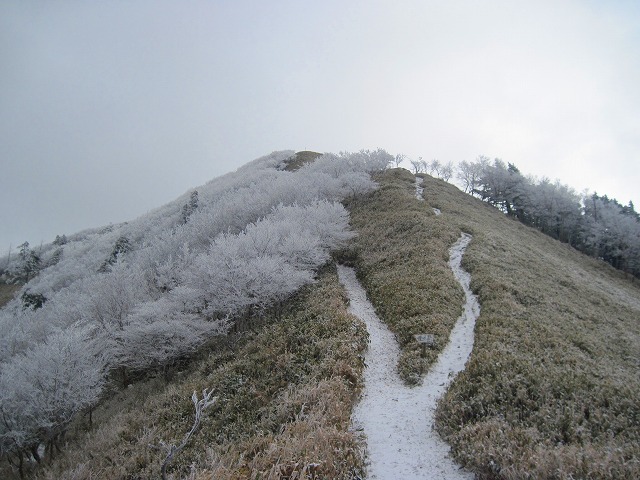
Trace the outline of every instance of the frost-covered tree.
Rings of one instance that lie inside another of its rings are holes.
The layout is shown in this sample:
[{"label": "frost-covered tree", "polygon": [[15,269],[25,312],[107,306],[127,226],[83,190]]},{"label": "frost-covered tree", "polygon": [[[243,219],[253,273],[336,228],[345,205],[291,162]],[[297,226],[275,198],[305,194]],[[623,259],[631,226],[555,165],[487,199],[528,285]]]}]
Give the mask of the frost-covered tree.
[{"label": "frost-covered tree", "polygon": [[18,247],[19,251],[16,263],[9,268],[10,273],[15,280],[27,283],[39,270],[41,266],[41,258],[35,250],[30,248],[30,243],[26,241]]},{"label": "frost-covered tree", "polygon": [[439,175],[443,180],[448,182],[453,175],[454,169],[453,164],[454,163],[450,161],[441,166]]},{"label": "frost-covered tree", "polygon": [[497,207],[510,216],[521,216],[523,213],[523,206],[526,202],[525,197],[527,190],[526,179],[521,174],[515,165],[511,164],[506,165],[501,159],[495,159],[493,165],[485,167],[482,172],[482,176],[480,180],[480,194],[482,199],[487,201]]},{"label": "frost-covered tree", "polygon": [[475,163],[461,162],[458,171],[458,176],[466,192],[478,195],[484,200],[523,222],[590,255],[603,259],[615,267],[640,277],[640,216],[635,212],[633,204],[623,205],[613,199],[595,194],[585,194],[582,199],[572,189],[558,181],[552,182],[547,178],[539,180],[523,176],[515,165],[497,159],[491,164],[486,157],[479,157]]},{"label": "frost-covered tree", "polygon": [[114,265],[118,260],[120,258],[130,251],[132,248],[131,242],[127,236],[121,235],[116,241],[107,259],[106,258],[99,270],[101,272],[105,272],[109,270],[110,266]]},{"label": "frost-covered tree", "polygon": [[416,175],[425,171],[425,168],[426,164],[422,159],[422,157],[420,157],[416,160],[411,159],[410,162],[411,168],[414,175]]},{"label": "frost-covered tree", "polygon": [[62,246],[69,242],[68,241],[67,236],[63,234],[62,236],[58,235],[57,234],[53,242],[53,245]]},{"label": "frost-covered tree", "polygon": [[459,163],[456,175],[457,179],[461,181],[464,192],[467,193],[473,194],[478,187],[481,176],[482,168],[480,164],[476,162],[469,162],[465,160]]},{"label": "frost-covered tree", "polygon": [[442,165],[440,161],[436,159],[433,159],[428,165],[428,171],[430,175],[438,177],[440,176]]},{"label": "frost-covered tree", "polygon": [[110,359],[113,366],[138,371],[166,366],[178,359],[193,354],[197,348],[213,336],[226,333],[228,325],[226,319],[212,321],[193,314],[185,313],[184,305],[175,302],[175,297],[163,297],[158,300],[139,305],[132,314],[122,330],[115,331],[109,340]]},{"label": "frost-covered tree", "polygon": [[36,310],[42,307],[46,301],[46,297],[39,293],[31,293],[27,288],[20,297],[22,302],[23,309],[31,309]]},{"label": "frost-covered tree", "polygon": [[553,184],[548,178],[544,178],[536,184],[531,180],[528,185],[527,203],[525,207],[526,214],[523,221],[528,224],[553,237],[574,245],[578,239],[582,222],[582,215],[580,203],[580,198],[573,190],[557,181]]},{"label": "frost-covered tree", "polygon": [[614,199],[609,199],[606,195],[601,197],[594,193],[584,198],[585,226],[582,246],[585,251],[610,263],[615,267],[632,273],[636,276],[640,275],[638,267],[640,263],[640,223],[635,212],[628,206],[624,206]]},{"label": "frost-covered tree", "polygon": [[61,259],[64,253],[63,247],[62,249],[61,247],[56,249],[52,252],[50,257],[45,262],[45,263],[47,267],[55,265],[60,262]]},{"label": "frost-covered tree", "polygon": [[[376,189],[370,173],[385,169],[394,158],[382,150],[324,155],[294,172],[282,169],[293,152],[275,152],[201,186],[189,196],[186,213],[183,197],[128,223],[86,230],[44,246],[41,253],[47,267],[34,277],[32,268],[23,293],[47,298],[36,308],[23,309],[19,298],[11,302],[0,311],[0,412],[5,420],[0,430],[1,451],[22,458],[43,442],[56,441],[75,414],[97,402],[108,372],[162,368],[188,355],[214,335],[223,334],[236,317],[247,312],[264,312],[293,294],[298,288],[314,280],[315,270],[330,259],[330,250],[341,247],[352,237],[346,209],[338,202]],[[31,250],[23,244],[25,254]]]},{"label": "frost-covered tree", "polygon": [[406,155],[402,154],[397,154],[390,163],[396,168],[400,167],[400,166],[406,157]]},{"label": "frost-covered tree", "polygon": [[190,196],[189,202],[184,205],[182,209],[182,213],[181,222],[183,224],[187,223],[189,218],[198,207],[198,191],[194,190]]},{"label": "frost-covered tree", "polygon": [[38,445],[45,444],[50,454],[76,413],[95,404],[105,385],[106,361],[95,349],[86,329],[70,329],[52,335],[46,341],[3,365],[0,374],[0,411],[3,420],[0,424],[0,450],[3,454],[21,456],[31,452],[38,460]]}]

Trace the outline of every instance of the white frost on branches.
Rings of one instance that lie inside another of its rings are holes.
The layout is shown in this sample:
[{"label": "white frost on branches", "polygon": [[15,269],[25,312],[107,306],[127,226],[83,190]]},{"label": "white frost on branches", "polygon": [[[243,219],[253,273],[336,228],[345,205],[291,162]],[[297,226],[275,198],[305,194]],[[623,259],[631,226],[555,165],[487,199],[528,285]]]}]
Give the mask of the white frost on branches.
[{"label": "white frost on branches", "polygon": [[105,383],[106,363],[105,359],[88,337],[86,329],[77,329],[59,332],[50,336],[45,342],[38,344],[23,354],[12,357],[10,361],[3,364],[0,374],[0,412],[2,420],[0,424],[0,453],[20,449],[31,449],[41,443],[49,442],[63,433],[75,414],[92,405],[98,400]]},{"label": "white frost on branches", "polygon": [[207,408],[212,405],[217,401],[217,397],[212,398],[213,390],[209,391],[205,388],[202,392],[202,398],[199,399],[196,391],[194,391],[191,399],[195,410],[194,422],[190,430],[185,435],[182,442],[177,446],[173,444],[169,445],[164,442],[160,442],[160,447],[164,449],[167,453],[162,465],[161,470],[162,479],[166,480],[167,477],[166,472],[167,468],[176,454],[180,452],[186,445],[198,428],[200,424],[203,412]]},{"label": "white frost on branches", "polygon": [[[65,236],[65,241],[43,246],[39,253],[44,260],[40,271],[23,289],[35,298],[46,300],[40,305],[24,309],[19,297],[0,311],[0,453],[28,455],[40,444],[57,439],[77,412],[92,407],[99,399],[108,373],[117,369],[141,370],[162,367],[191,353],[210,338],[226,332],[235,315],[250,311],[263,311],[314,280],[315,270],[329,260],[330,251],[344,245],[351,237],[348,214],[339,201],[377,188],[370,174],[383,169],[394,159],[385,151],[327,154],[293,172],[284,169],[292,151],[276,152],[256,160],[235,171],[197,187],[197,203],[192,190],[168,204],[130,222]],[[186,221],[184,205],[190,205]]]}]

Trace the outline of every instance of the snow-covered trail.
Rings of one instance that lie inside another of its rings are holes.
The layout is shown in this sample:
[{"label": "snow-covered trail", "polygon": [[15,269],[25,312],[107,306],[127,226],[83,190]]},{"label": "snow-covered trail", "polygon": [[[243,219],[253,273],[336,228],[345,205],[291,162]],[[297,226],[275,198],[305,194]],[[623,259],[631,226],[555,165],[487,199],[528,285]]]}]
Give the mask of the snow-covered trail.
[{"label": "snow-covered trail", "polygon": [[415,194],[417,199],[421,201],[424,201],[423,195],[424,189],[422,186],[424,179],[421,177],[417,177],[416,175],[415,180]]},{"label": "snow-covered trail", "polygon": [[470,275],[461,268],[460,263],[465,249],[472,237],[464,234],[450,250],[450,266],[465,292],[466,300],[462,314],[453,328],[449,342],[425,378],[422,386],[411,388],[404,385],[396,371],[399,349],[394,336],[377,316],[353,270],[344,266],[338,266],[339,277],[347,292],[350,302],[350,312],[361,318],[366,323],[370,336],[370,345],[365,357],[365,386],[362,399],[354,410],[352,421],[355,428],[363,430],[367,437],[369,462],[367,475],[371,479],[394,479],[401,478],[424,479],[474,479],[473,474],[461,469],[448,455],[449,447],[433,429],[434,413],[437,400],[442,396],[454,376],[463,369],[473,347],[473,331],[476,319],[479,314],[479,304],[469,287]]},{"label": "snow-covered trail", "polygon": [[[424,180],[422,177],[417,177],[416,175],[415,180],[415,194],[417,199],[421,201],[424,201],[423,193],[424,191],[424,187],[422,187]],[[433,208],[433,213],[437,216],[441,215],[441,210],[437,208]]]}]

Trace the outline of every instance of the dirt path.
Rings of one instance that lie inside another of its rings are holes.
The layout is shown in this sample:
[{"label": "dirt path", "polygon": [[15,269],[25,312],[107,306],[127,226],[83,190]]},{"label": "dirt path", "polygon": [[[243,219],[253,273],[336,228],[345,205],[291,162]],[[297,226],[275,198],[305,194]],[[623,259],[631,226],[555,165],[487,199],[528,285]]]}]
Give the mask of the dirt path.
[{"label": "dirt path", "polygon": [[473,330],[479,311],[479,304],[469,288],[470,275],[461,269],[460,262],[465,249],[472,238],[465,233],[450,250],[450,265],[456,277],[465,290],[466,300],[462,314],[452,331],[449,343],[425,378],[422,386],[410,388],[403,384],[396,371],[399,349],[394,336],[377,316],[352,268],[338,266],[338,274],[350,300],[350,311],[365,321],[370,335],[370,345],[366,355],[365,386],[362,399],[354,410],[352,421],[355,428],[363,430],[367,437],[369,461],[368,479],[394,479],[401,478],[424,479],[474,479],[473,474],[463,470],[448,456],[449,448],[433,429],[433,418],[437,400],[442,396],[455,374],[463,369],[473,344]]}]

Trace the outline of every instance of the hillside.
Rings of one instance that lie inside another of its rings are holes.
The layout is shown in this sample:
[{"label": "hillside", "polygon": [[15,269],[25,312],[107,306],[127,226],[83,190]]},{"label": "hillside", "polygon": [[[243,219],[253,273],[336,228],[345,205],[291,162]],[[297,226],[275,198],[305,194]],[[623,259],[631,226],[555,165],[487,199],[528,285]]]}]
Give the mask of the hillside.
[{"label": "hillside", "polygon": [[[290,191],[285,188],[294,177],[281,169],[293,152],[287,152],[246,169],[238,175],[209,182],[226,190],[199,188],[199,201],[232,199],[209,210],[221,217],[205,217],[202,211],[183,224],[180,219],[190,194],[136,222],[153,227],[149,233],[132,222],[105,232],[90,232],[68,238],[82,243],[69,251],[94,252],[80,263],[96,273],[124,231],[135,247],[123,260],[141,259],[162,282],[156,296],[181,292],[180,301],[203,297],[185,295],[176,281],[193,281],[191,274],[171,275],[175,271],[185,271],[185,261],[204,258],[183,254],[159,265],[149,261],[150,252],[166,252],[167,247],[147,249],[150,241],[167,225],[194,232],[191,248],[217,253],[197,245],[214,234],[204,218],[215,218],[222,225],[232,220],[241,240],[262,223],[285,197],[292,206],[296,195],[318,190],[319,177],[345,205],[355,237],[334,229],[333,256],[318,254],[311,279],[254,307],[233,310],[234,326],[221,335],[205,336],[168,360],[129,367],[126,382],[117,369],[111,370],[100,401],[79,409],[55,443],[44,451],[50,460],[36,471],[36,478],[158,478],[167,452],[163,443],[178,445],[193,423],[192,393],[213,388],[217,401],[204,412],[200,428],[168,466],[169,478],[223,479],[254,478],[362,478],[366,445],[361,435],[351,429],[349,417],[363,385],[363,354],[368,340],[363,323],[348,313],[345,293],[338,281],[334,260],[354,266],[379,316],[394,330],[401,349],[398,371],[407,385],[419,384],[445,344],[462,306],[463,294],[448,265],[449,249],[464,231],[474,236],[462,260],[482,309],[475,328],[475,344],[466,370],[456,378],[437,411],[437,430],[451,444],[454,458],[481,478],[640,478],[640,363],[640,287],[621,273],[503,215],[496,209],[440,180],[424,175],[424,202],[415,199],[415,177],[403,168],[378,172],[370,166],[336,170],[346,157]],[[59,264],[66,277],[40,278],[30,288],[52,298],[56,288],[70,296],[70,270]],[[434,333],[437,342],[424,359],[413,334]],[[241,211],[224,210],[240,199],[257,207],[245,223],[237,222]],[[301,181],[315,154],[308,152],[289,164]],[[17,476],[19,460],[29,476],[30,457],[26,454],[9,458],[15,465],[0,474]],[[9,324],[7,309],[0,319],[17,347],[29,352]],[[19,317],[34,323],[47,307]],[[196,322],[196,310],[179,311],[186,322]],[[378,187],[373,191],[360,172],[372,173]],[[35,335],[47,335],[35,324],[23,323]],[[307,210],[295,219],[310,218],[312,211]],[[130,323],[141,317],[133,308]],[[261,189],[248,192],[252,181]],[[329,184],[324,175],[341,180]],[[115,274],[125,267],[116,262]]]},{"label": "hillside", "polygon": [[[472,289],[478,294],[482,310],[476,325],[476,338],[473,353],[465,371],[457,377],[437,412],[438,430],[451,443],[454,455],[461,463],[484,478],[637,478],[640,473],[640,396],[640,323],[640,288],[621,273],[501,214],[495,209],[441,181],[425,175],[424,186],[425,206],[413,200],[414,178],[407,171],[395,170],[380,176],[381,188],[372,194],[367,202],[355,202],[351,207],[351,222],[359,233],[352,246],[352,257],[375,307],[395,331],[404,351],[400,367],[406,380],[412,383],[426,367],[418,355],[419,347],[412,337],[414,333],[433,332],[441,339],[456,317],[457,294],[446,266],[447,248],[461,231],[473,234],[473,238],[462,263],[472,276]],[[436,216],[430,207],[441,209],[442,215]]]},{"label": "hillside", "polygon": [[[331,251],[343,247],[353,235],[348,226],[348,213],[339,201],[350,195],[361,195],[377,187],[369,175],[385,168],[391,157],[383,151],[321,156],[312,163],[299,162],[290,150],[262,157],[227,175],[214,179],[168,204],[130,222],[62,237],[35,252],[26,242],[5,266],[10,279],[26,281],[19,295],[0,310],[0,406],[3,420],[0,424],[0,455],[9,462],[11,472],[22,475],[57,455],[69,440],[69,432],[87,416],[90,425],[96,409],[138,380],[160,375],[167,378],[210,344],[245,333],[284,315],[292,298],[306,286],[316,283],[320,268],[328,263]],[[269,401],[291,383],[288,378],[277,381],[277,388],[263,395]],[[236,385],[228,386],[234,395],[246,378],[241,374]],[[164,447],[159,447],[150,468],[154,469]],[[316,362],[304,362],[303,372],[308,372]],[[217,393],[223,387],[202,385],[198,390],[215,388]],[[152,430],[155,417],[143,426]],[[258,402],[252,408],[263,409],[263,402]],[[293,378],[304,380],[301,372]],[[254,384],[245,395],[254,393]],[[190,393],[184,397],[189,406]],[[284,352],[293,348],[284,344]]]}]

